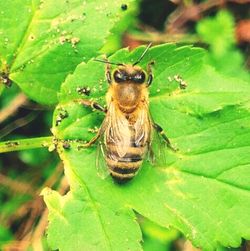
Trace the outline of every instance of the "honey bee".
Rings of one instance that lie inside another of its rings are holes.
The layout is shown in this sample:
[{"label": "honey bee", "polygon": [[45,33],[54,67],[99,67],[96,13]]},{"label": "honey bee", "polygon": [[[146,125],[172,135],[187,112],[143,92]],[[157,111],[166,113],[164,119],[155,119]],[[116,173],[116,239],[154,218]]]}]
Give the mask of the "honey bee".
[{"label": "honey bee", "polygon": [[[113,63],[106,60],[97,59],[95,60],[106,64],[106,77],[109,87],[106,96],[107,109],[105,109],[98,104],[87,100],[81,100],[82,104],[95,108],[106,113],[105,118],[96,136],[85,145],[90,146],[94,143],[101,137],[103,137],[103,153],[108,171],[114,180],[119,183],[124,183],[132,179],[138,172],[147,153],[152,152],[153,130],[162,136],[167,146],[174,150],[163,130],[158,124],[154,123],[149,113],[149,93],[148,89],[151,84],[153,79],[152,68],[153,62],[148,63],[146,71],[137,65],[141,61],[151,45],[150,43],[136,62],[132,64]],[[115,69],[111,72],[111,65],[116,65]]]}]

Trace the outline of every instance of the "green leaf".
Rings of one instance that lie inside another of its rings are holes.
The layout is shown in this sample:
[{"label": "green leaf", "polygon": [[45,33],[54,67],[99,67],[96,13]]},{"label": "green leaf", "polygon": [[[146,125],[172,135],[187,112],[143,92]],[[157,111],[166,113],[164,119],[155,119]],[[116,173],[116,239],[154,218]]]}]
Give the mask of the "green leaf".
[{"label": "green leaf", "polygon": [[65,78],[68,74],[73,72],[76,66],[82,61],[86,62],[91,58],[96,56],[103,45],[112,28],[124,13],[121,8],[122,0],[115,1],[107,0],[104,4],[102,0],[90,1],[75,0],[63,1],[59,0],[53,1],[28,0],[22,1],[18,0],[12,1],[8,0],[0,2],[0,17],[1,21],[0,26],[0,32],[1,36],[0,41],[0,72],[6,72],[11,80],[17,83],[26,94],[36,101],[46,104],[53,104],[57,102],[57,92]]},{"label": "green leaf", "polygon": [[[50,222],[48,230],[49,242],[53,248],[63,250],[62,243],[73,250],[79,250],[83,247],[96,245],[94,250],[118,250],[114,243],[120,243],[119,250],[140,250],[138,243],[140,236],[132,211],[132,209],[163,227],[173,227],[181,232],[197,246],[205,250],[214,250],[219,245],[236,247],[241,244],[241,238],[250,239],[250,219],[249,215],[250,201],[249,169],[250,165],[250,117],[249,108],[250,86],[246,82],[222,76],[212,68],[204,64],[203,59],[204,51],[198,48],[184,47],[178,48],[171,43],[151,48],[140,65],[144,68],[149,60],[155,60],[153,84],[150,88],[150,109],[153,119],[165,129],[173,145],[180,150],[176,152],[166,149],[167,161],[164,167],[154,167],[145,161],[138,175],[130,182],[125,185],[114,184],[110,176],[103,180],[99,176],[95,166],[97,156],[95,146],[87,149],[79,149],[78,141],[72,141],[70,149],[64,149],[59,142],[58,151],[65,166],[65,172],[70,184],[71,192],[64,196],[53,193],[44,197],[50,212]],[[90,88],[90,97],[102,102],[107,85],[104,81],[104,65],[91,61],[87,64],[80,64],[73,75],[69,76],[62,86],[59,105],[55,111],[53,131],[54,135],[60,139],[75,139],[88,140],[94,135],[89,129],[100,125],[104,115],[81,106],[75,100],[83,97],[76,91],[83,83]],[[121,50],[111,57],[109,61],[127,63],[135,62],[145,48],[141,47],[130,53],[126,50]],[[175,76],[179,76],[188,86],[185,91],[179,89]],[[58,116],[64,112],[68,115],[58,124]],[[67,232],[81,233],[79,238],[71,234],[64,236]],[[90,236],[94,225],[97,230],[95,235]],[[110,227],[106,222],[114,222],[115,226]],[[121,213],[121,217],[115,219],[114,215]],[[130,239],[127,243],[124,236]],[[106,240],[112,245],[107,246]],[[129,229],[129,233],[124,233]]]}]

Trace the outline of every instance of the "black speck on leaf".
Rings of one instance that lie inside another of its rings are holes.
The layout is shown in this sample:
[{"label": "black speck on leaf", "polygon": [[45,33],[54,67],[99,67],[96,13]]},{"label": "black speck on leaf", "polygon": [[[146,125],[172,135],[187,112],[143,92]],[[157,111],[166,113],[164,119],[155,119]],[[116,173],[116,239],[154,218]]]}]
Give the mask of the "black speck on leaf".
[{"label": "black speck on leaf", "polygon": [[127,4],[122,4],[121,7],[122,10],[125,11],[126,11],[128,7]]}]

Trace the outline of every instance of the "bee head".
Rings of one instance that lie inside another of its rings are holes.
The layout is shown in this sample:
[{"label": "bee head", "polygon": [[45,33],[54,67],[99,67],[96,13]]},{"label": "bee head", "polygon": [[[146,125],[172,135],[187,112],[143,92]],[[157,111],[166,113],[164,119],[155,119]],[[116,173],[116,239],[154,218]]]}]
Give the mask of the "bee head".
[{"label": "bee head", "polygon": [[120,84],[128,83],[141,84],[145,83],[146,78],[146,74],[142,69],[142,68],[138,66],[128,65],[121,65],[116,68],[113,73],[113,79],[115,83]]},{"label": "bee head", "polygon": [[[113,83],[122,84],[126,83],[141,84],[145,83],[147,76],[147,74],[143,71],[141,67],[137,66],[141,61],[150,47],[152,43],[150,43],[146,48],[138,59],[132,64],[125,64],[121,63],[109,62],[108,60],[96,59],[94,60],[96,61],[108,64],[107,70],[106,72],[106,76],[109,84]],[[111,76],[111,74],[109,65],[116,65],[117,67],[113,72]],[[149,86],[152,80],[152,76],[149,76],[148,82],[148,86]]]}]

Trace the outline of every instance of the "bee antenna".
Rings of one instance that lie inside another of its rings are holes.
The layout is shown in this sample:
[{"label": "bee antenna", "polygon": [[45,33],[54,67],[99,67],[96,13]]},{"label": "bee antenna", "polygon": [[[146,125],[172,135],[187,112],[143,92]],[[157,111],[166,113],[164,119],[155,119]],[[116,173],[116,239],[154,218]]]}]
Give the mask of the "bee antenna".
[{"label": "bee antenna", "polygon": [[96,59],[93,60],[95,61],[105,63],[119,66],[124,66],[124,64],[120,63],[109,62],[108,60]]},{"label": "bee antenna", "polygon": [[151,46],[152,44],[152,42],[150,42],[147,46],[143,53],[141,55],[138,59],[133,65],[134,66],[138,64],[139,62],[140,64],[140,62],[143,58]]}]

